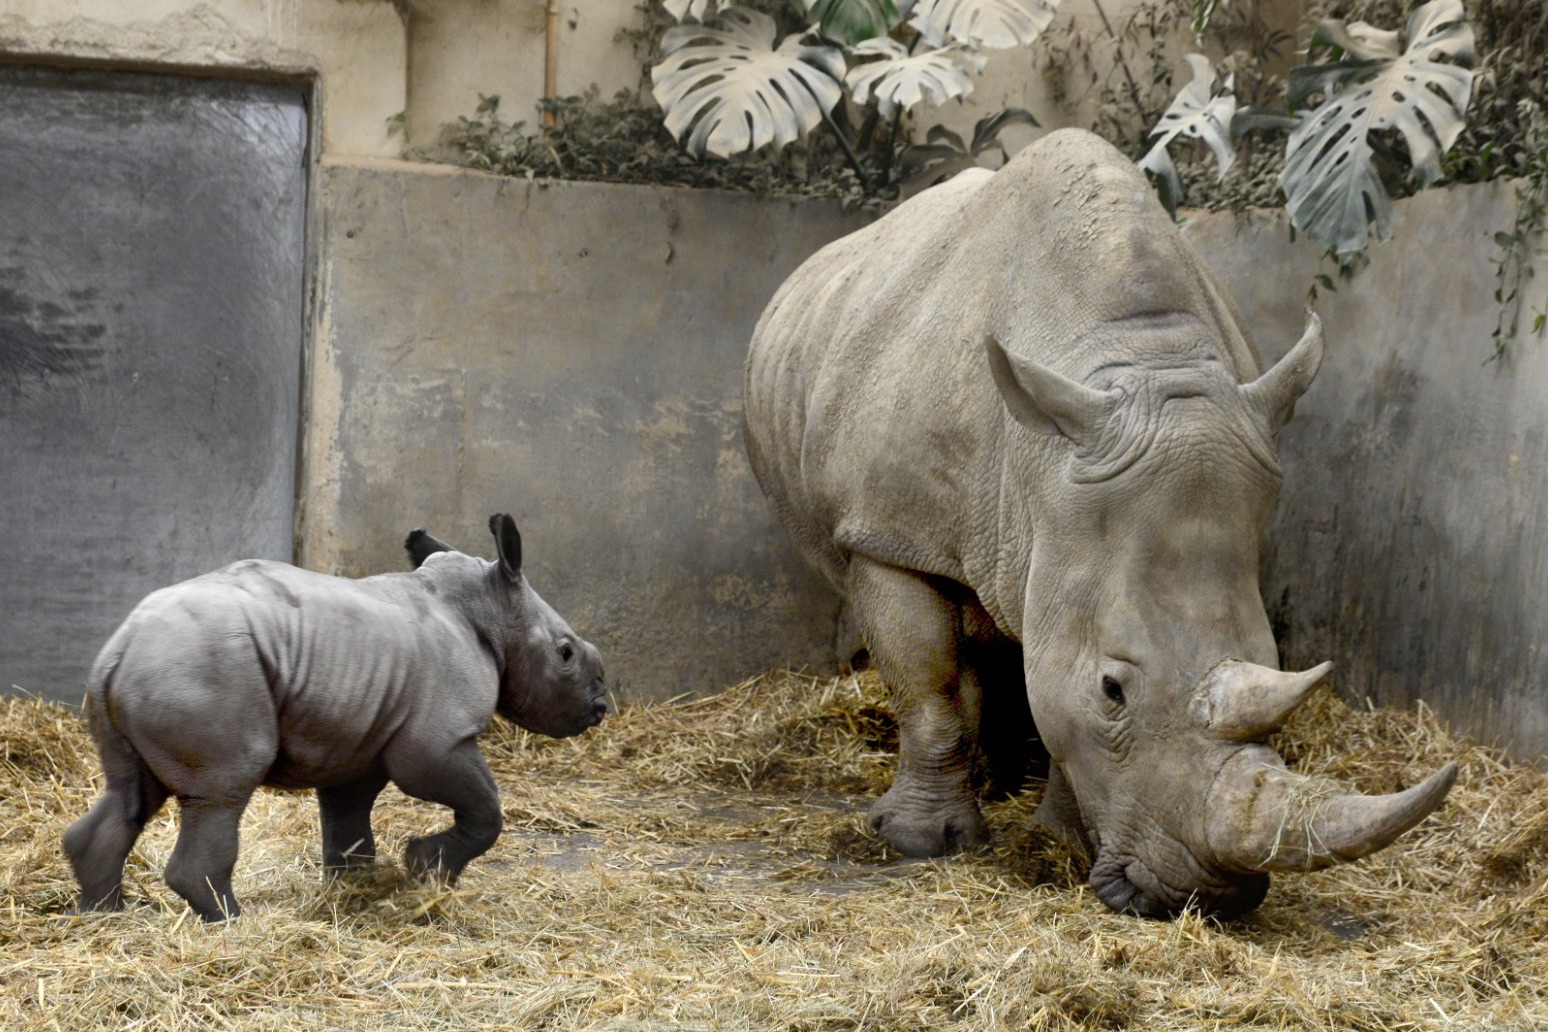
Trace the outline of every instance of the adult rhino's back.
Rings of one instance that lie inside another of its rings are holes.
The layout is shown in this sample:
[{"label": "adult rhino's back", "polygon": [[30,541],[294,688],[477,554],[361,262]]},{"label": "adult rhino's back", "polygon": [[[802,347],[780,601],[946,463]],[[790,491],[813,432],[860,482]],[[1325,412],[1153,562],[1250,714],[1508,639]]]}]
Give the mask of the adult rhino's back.
[{"label": "adult rhino's back", "polygon": [[857,550],[896,565],[983,586],[999,576],[994,566],[1009,515],[997,512],[1008,433],[1033,454],[1032,464],[1056,462],[1057,450],[1010,427],[983,355],[986,334],[1070,377],[1081,380],[1131,338],[1134,321],[1180,314],[1211,328],[1207,336],[1244,376],[1258,369],[1230,305],[1160,207],[1143,176],[1117,151],[1090,133],[1068,131],[1044,137],[997,173],[973,170],[908,201],[872,225],[823,248],[788,278],[759,321],[749,353],[746,388],[747,447],[754,471],[780,519],[806,553],[840,588],[846,554]]}]

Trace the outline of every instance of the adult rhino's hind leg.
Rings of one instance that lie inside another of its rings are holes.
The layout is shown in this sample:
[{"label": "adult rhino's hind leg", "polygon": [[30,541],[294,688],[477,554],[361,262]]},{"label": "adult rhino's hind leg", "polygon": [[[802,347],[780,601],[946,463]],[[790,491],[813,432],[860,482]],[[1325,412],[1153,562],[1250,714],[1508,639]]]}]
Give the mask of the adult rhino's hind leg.
[{"label": "adult rhino's hind leg", "polygon": [[1046,777],[1048,758],[1031,716],[1023,672],[1023,653],[1019,644],[1003,636],[973,634],[993,625],[977,605],[963,608],[967,635],[962,666],[980,688],[981,704],[978,744],[984,758],[987,777],[986,791],[991,798],[1006,798],[1022,790],[1029,775]]},{"label": "adult rhino's hind leg", "polygon": [[320,787],[316,790],[320,814],[324,869],[334,871],[371,864],[377,855],[371,825],[371,814],[374,802],[389,779],[384,771],[344,785]]},{"label": "adult rhino's hind leg", "polygon": [[934,578],[856,557],[849,569],[849,600],[878,670],[890,690],[899,725],[900,744],[898,769],[891,788],[870,808],[870,826],[900,852],[912,856],[934,856],[983,844],[989,836],[971,786],[980,702],[978,684],[972,676],[965,676],[960,663],[961,619],[959,607]]}]

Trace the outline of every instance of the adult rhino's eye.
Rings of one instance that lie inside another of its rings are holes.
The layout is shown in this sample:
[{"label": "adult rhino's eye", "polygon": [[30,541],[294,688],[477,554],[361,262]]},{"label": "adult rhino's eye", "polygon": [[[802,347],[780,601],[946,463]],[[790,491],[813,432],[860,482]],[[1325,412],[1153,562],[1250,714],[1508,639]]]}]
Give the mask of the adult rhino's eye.
[{"label": "adult rhino's eye", "polygon": [[1103,675],[1101,683],[1102,690],[1105,696],[1112,702],[1119,705],[1123,704],[1125,700],[1123,687],[1113,677]]}]

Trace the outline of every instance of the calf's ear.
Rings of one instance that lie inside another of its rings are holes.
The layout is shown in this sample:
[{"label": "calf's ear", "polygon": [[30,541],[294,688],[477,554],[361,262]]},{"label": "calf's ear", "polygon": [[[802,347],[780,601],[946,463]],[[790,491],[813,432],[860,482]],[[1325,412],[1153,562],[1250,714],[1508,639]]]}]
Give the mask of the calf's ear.
[{"label": "calf's ear", "polygon": [[430,555],[438,552],[455,551],[451,546],[437,539],[421,528],[411,531],[403,544],[414,569],[418,569]]},{"label": "calf's ear", "polygon": [[499,513],[491,516],[489,523],[490,529],[496,541],[502,573],[509,579],[513,581],[519,578],[521,572],[522,550],[520,536],[513,518],[509,514]]}]

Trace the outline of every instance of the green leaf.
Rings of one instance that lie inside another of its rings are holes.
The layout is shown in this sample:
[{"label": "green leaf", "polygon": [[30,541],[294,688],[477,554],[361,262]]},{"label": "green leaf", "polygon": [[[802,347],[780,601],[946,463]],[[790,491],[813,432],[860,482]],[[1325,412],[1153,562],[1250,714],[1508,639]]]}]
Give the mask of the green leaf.
[{"label": "green leaf", "polygon": [[1407,27],[1408,50],[1397,56],[1380,56],[1396,52],[1395,36],[1357,23],[1345,29],[1328,22],[1315,38],[1333,40],[1354,59],[1293,69],[1288,77],[1287,98],[1294,109],[1317,93],[1325,98],[1290,134],[1281,182],[1288,196],[1287,207],[1294,223],[1323,245],[1343,255],[1364,248],[1372,221],[1381,239],[1390,235],[1391,201],[1377,171],[1370,134],[1375,130],[1395,129],[1403,134],[1417,179],[1422,187],[1441,177],[1440,157],[1461,133],[1472,84],[1473,32],[1464,19],[1461,0],[1433,0],[1412,12]]},{"label": "green leaf", "polygon": [[780,149],[814,128],[842,98],[843,57],[835,47],[809,45],[792,35],[774,49],[775,26],[773,20],[760,12],[734,6],[720,13],[721,28],[680,24],[662,36],[663,61],[652,69],[655,97],[665,113],[664,126],[695,156],[711,153],[727,157],[771,144]]},{"label": "green leaf", "polygon": [[853,46],[867,40],[885,36],[903,20],[892,0],[813,0],[806,4],[809,23],[817,27],[823,37],[846,46]]},{"label": "green leaf", "polygon": [[980,155],[991,148],[1000,146],[999,136],[1002,130],[1011,125],[1021,125],[1037,128],[1042,127],[1028,110],[1020,108],[1008,108],[979,120],[975,125],[971,147],[971,152],[976,156]]},{"label": "green leaf", "polygon": [[967,145],[959,134],[943,125],[937,124],[929,129],[926,134],[926,145],[942,145],[957,154],[966,155],[970,153]]},{"label": "green leaf", "polygon": [[1218,8],[1228,4],[1230,0],[1190,0],[1189,5],[1192,11],[1191,27],[1195,37],[1202,38],[1209,24]]},{"label": "green leaf", "polygon": [[1246,133],[1259,130],[1292,130],[1298,126],[1302,120],[1300,116],[1249,105],[1237,109],[1232,118],[1230,125],[1230,136],[1233,141],[1241,139]]},{"label": "green leaf", "polygon": [[663,7],[680,22],[686,19],[698,22],[706,21],[714,15],[718,9],[723,9],[730,6],[718,0],[662,0]]}]

